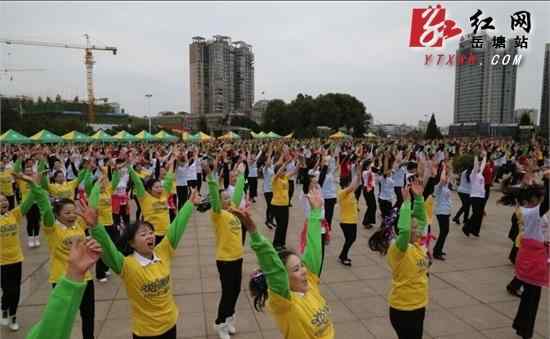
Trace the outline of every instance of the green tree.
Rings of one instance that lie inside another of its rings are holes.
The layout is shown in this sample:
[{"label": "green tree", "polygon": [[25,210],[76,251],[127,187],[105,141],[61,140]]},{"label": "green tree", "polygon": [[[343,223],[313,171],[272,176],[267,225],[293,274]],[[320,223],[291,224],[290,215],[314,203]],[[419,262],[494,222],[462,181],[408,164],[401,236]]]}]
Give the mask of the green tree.
[{"label": "green tree", "polygon": [[55,98],[55,102],[57,103],[61,103],[62,102],[62,98],[60,94],[57,94]]},{"label": "green tree", "polygon": [[231,122],[230,125],[233,126],[240,127],[244,127],[249,129],[257,133],[261,130],[260,126],[254,121],[249,118],[245,116],[236,116],[231,118]]},{"label": "green tree", "polygon": [[532,125],[532,123],[530,115],[526,112],[521,115],[521,116],[519,125],[524,126],[528,126]]},{"label": "green tree", "polygon": [[37,101],[38,104],[42,104],[44,102],[41,96],[38,96]]},{"label": "green tree", "polygon": [[74,103],[78,103],[79,101],[79,97],[77,96],[76,95],[73,101]]},{"label": "green tree", "polygon": [[432,114],[426,130],[425,138],[429,140],[437,139],[441,139],[442,135],[437,125],[435,117],[435,114]]}]

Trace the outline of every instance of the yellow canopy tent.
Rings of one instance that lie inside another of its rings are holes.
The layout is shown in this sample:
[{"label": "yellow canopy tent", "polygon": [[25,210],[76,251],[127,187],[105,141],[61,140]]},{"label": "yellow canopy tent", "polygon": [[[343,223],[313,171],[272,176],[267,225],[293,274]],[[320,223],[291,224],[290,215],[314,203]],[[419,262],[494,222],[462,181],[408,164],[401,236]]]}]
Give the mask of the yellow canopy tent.
[{"label": "yellow canopy tent", "polygon": [[284,136],[284,138],[289,139],[293,137],[294,136],[294,132],[293,132],[289,134]]},{"label": "yellow canopy tent", "polygon": [[350,138],[352,137],[340,131],[337,132],[329,136],[330,139],[337,139]]}]

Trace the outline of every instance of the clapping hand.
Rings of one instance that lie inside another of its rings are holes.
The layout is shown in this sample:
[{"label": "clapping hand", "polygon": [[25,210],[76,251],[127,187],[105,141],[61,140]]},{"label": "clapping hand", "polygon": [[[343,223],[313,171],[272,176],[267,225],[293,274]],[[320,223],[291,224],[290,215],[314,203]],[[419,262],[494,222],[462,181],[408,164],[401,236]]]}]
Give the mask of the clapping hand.
[{"label": "clapping hand", "polygon": [[102,252],[101,246],[93,239],[85,239],[81,237],[73,239],[71,250],[69,254],[67,271],[66,276],[74,281],[82,281],[86,273],[98,260]]},{"label": "clapping hand", "polygon": [[317,186],[311,189],[307,196],[308,199],[312,208],[322,208],[323,206],[324,201],[319,187],[317,184]]},{"label": "clapping hand", "polygon": [[202,198],[198,190],[194,188],[191,188],[191,193],[190,200],[194,205],[198,205],[201,203],[202,199]]},{"label": "clapping hand", "polygon": [[85,202],[81,200],[82,201],[77,201],[76,204],[77,209],[76,214],[82,218],[89,228],[92,228],[96,226],[98,222],[97,210],[91,207]]}]

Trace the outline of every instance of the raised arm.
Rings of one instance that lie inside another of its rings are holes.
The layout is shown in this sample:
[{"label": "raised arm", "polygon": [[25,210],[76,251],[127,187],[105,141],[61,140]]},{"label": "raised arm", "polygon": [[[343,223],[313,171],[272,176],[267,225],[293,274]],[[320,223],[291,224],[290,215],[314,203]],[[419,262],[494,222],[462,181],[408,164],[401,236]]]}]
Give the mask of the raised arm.
[{"label": "raised arm", "polygon": [[48,193],[40,187],[34,185],[32,188],[36,190],[35,199],[40,211],[42,217],[44,227],[52,227],[55,222],[55,218],[51,204],[48,197]]},{"label": "raised arm", "polygon": [[303,261],[308,270],[318,276],[320,275],[322,260],[321,233],[321,209],[323,202],[319,188],[313,190],[309,194],[309,198],[312,208],[308,218],[307,237],[307,241],[303,257]]},{"label": "raised arm", "polygon": [[261,269],[266,278],[269,289],[273,292],[286,299],[290,299],[290,293],[288,275],[284,264],[279,257],[271,242],[264,238],[259,232],[256,231],[250,234],[251,243],[251,247],[254,251],[257,257]]},{"label": "raised arm", "polygon": [[182,236],[187,228],[189,219],[192,213],[193,204],[200,202],[200,197],[194,188],[190,199],[185,203],[179,211],[176,217],[170,225],[167,231],[167,237],[173,249],[176,249]]},{"label": "raised arm", "polygon": [[163,186],[164,191],[169,194],[172,190],[174,179],[174,172],[170,170],[165,176]]},{"label": "raised arm", "polygon": [[212,207],[212,211],[215,213],[219,213],[221,210],[221,202],[218,183],[213,176],[214,175],[210,172],[207,177],[208,191],[208,197]]},{"label": "raised arm", "polygon": [[132,181],[134,185],[135,191],[136,196],[139,198],[143,197],[145,194],[145,189],[142,181],[133,168],[133,166],[128,166],[129,174]]},{"label": "raised arm", "polygon": [[232,202],[237,208],[240,204],[244,193],[245,180],[244,173],[244,164],[240,163],[238,168],[239,176],[238,176],[234,192],[232,198]]},{"label": "raised arm", "polygon": [[401,252],[405,252],[407,250],[411,235],[411,206],[410,195],[407,188],[402,189],[403,195],[404,200],[400,208],[398,223],[398,227],[399,233],[396,240],[396,246]]}]

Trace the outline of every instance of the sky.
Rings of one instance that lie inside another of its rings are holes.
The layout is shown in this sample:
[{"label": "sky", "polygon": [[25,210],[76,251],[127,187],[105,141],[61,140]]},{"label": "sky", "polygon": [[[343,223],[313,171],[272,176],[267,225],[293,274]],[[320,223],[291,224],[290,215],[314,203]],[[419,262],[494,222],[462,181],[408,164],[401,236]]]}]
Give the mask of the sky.
[{"label": "sky", "polygon": [[[492,17],[496,35],[515,36],[510,27],[510,15],[524,9],[531,13],[532,30],[528,35],[529,48],[520,52],[524,57],[517,73],[516,108],[526,107],[540,109],[544,52],[545,43],[550,43],[550,2],[305,2],[71,2],[15,2],[3,1],[0,5],[0,38],[84,44],[83,34],[90,34],[93,43],[118,47],[117,55],[102,51],[95,52],[94,84],[96,97],[105,97],[120,104],[130,114],[142,116],[150,113],[145,94],[151,94],[150,112],[190,110],[189,47],[193,36],[211,37],[217,34],[229,36],[235,41],[242,40],[252,45],[255,56],[255,100],[279,98],[289,102],[299,93],[315,96],[331,92],[349,93],[362,101],[377,123],[404,123],[415,125],[429,113],[435,113],[439,125],[447,125],[452,122],[454,95],[455,66],[424,66],[425,53],[455,54],[460,37],[447,40],[443,48],[409,48],[412,8],[423,8],[441,3],[447,10],[447,18],[455,20],[466,33],[471,31],[469,17],[481,8],[484,17]],[[0,74],[0,94],[54,97],[58,92],[63,98],[86,97],[84,53],[80,50],[0,44],[0,68],[25,68],[42,70],[10,73],[12,77]]]}]

